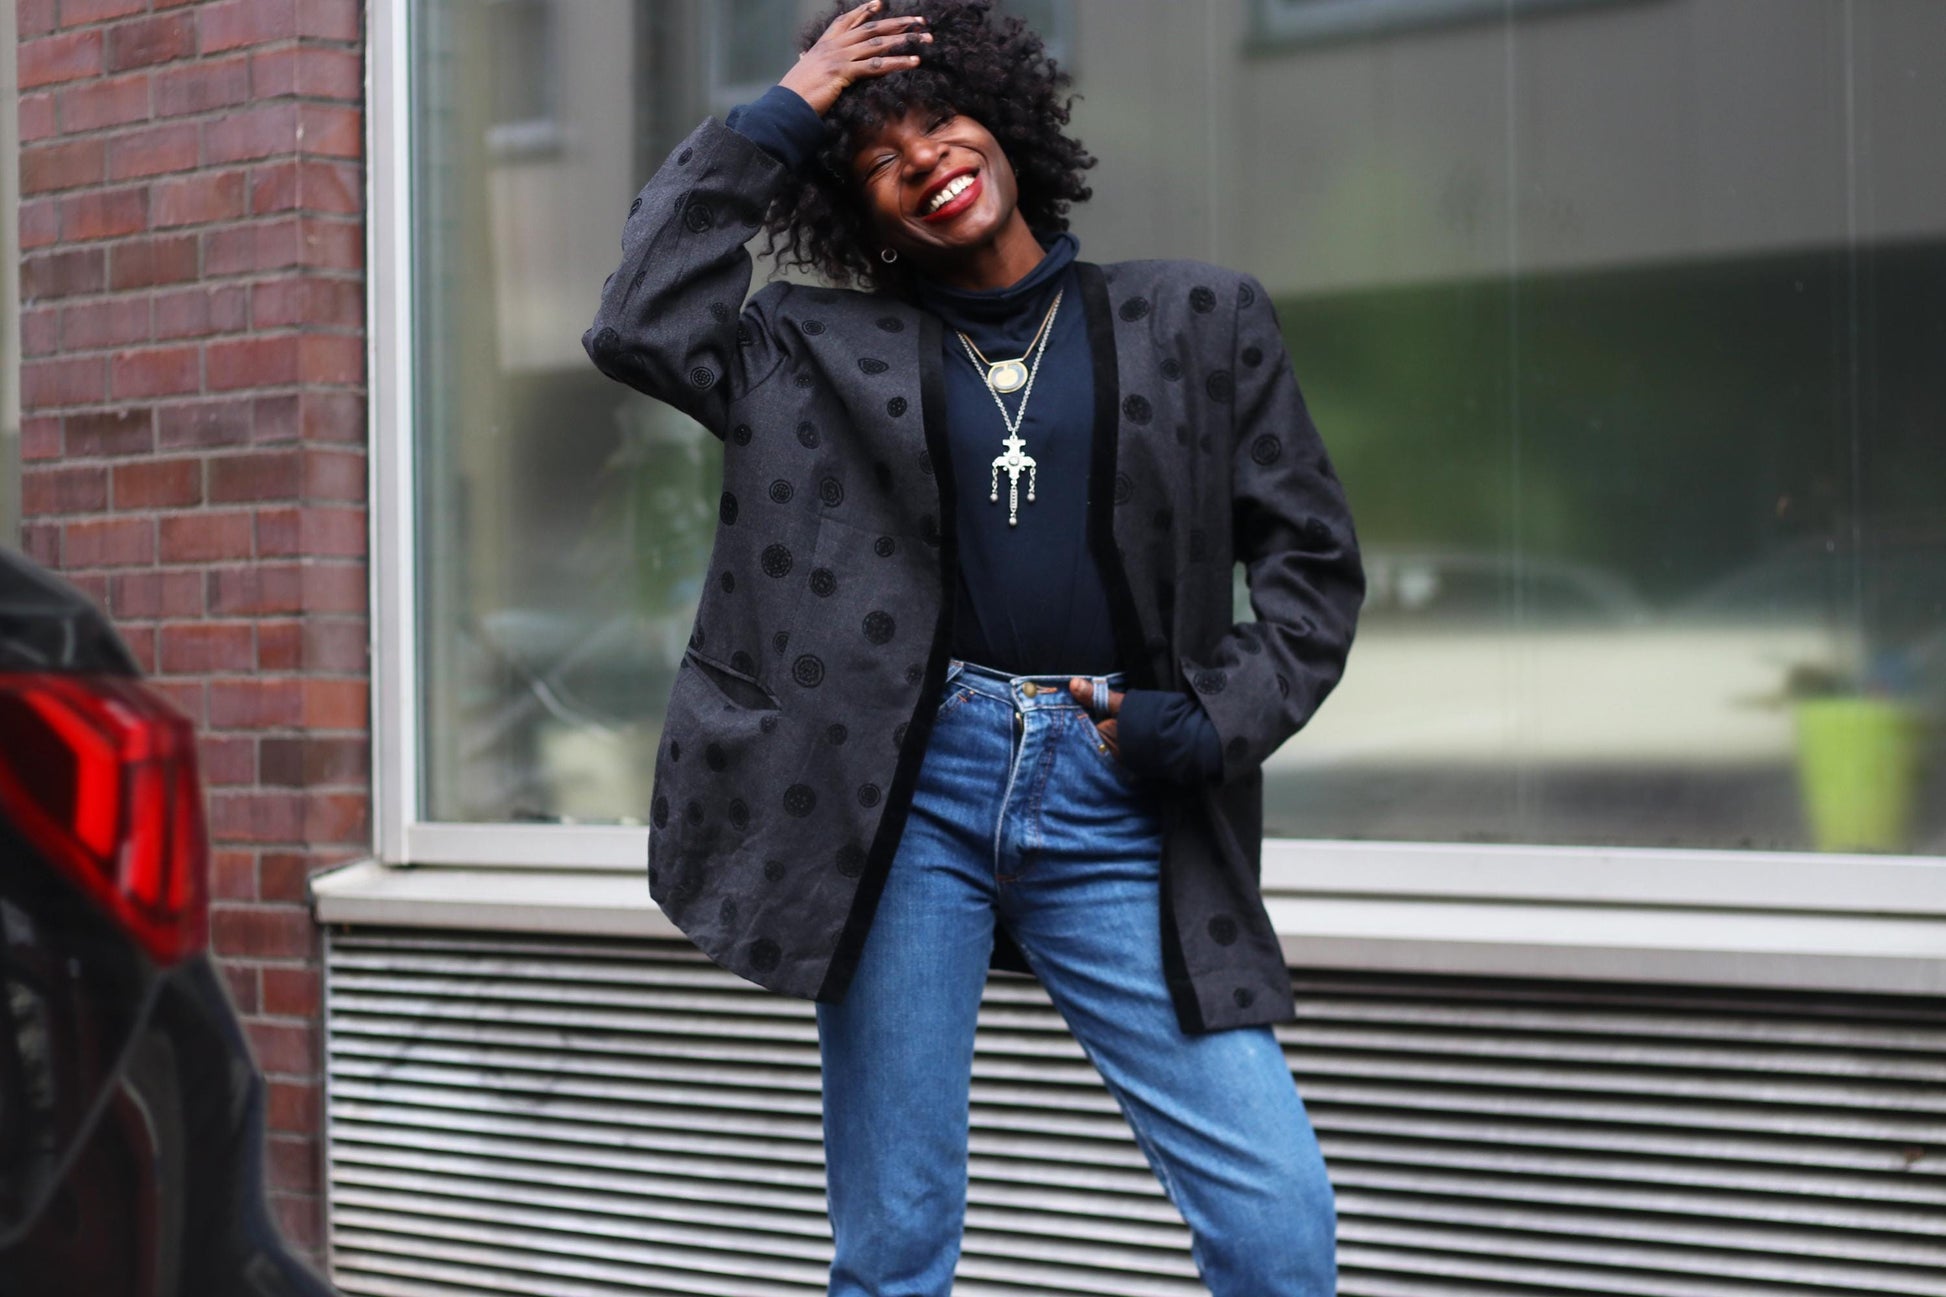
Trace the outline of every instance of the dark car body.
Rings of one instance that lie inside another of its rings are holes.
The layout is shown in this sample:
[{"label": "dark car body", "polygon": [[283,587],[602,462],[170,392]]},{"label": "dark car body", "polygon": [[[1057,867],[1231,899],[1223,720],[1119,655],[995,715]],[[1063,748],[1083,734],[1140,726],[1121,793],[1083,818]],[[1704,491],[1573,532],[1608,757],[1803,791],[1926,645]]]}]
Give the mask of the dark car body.
[{"label": "dark car body", "polygon": [[269,1212],[263,1176],[265,1090],[225,985],[207,954],[207,848],[193,734],[179,711],[142,683],[139,666],[105,617],[84,596],[15,551],[0,547],[0,1297],[330,1297],[334,1290],[288,1247]]}]

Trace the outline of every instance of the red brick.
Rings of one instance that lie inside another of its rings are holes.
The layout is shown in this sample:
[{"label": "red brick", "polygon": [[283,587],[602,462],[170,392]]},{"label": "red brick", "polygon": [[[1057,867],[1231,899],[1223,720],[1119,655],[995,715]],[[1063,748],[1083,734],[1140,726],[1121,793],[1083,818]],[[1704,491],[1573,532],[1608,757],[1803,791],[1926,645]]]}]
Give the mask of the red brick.
[{"label": "red brick", "polygon": [[60,458],[63,454],[60,416],[41,416],[24,419],[21,426],[20,452],[23,462],[29,463]]},{"label": "red brick", "polygon": [[61,350],[60,314],[57,308],[28,308],[20,313],[20,349],[23,359],[52,355]]},{"label": "red brick", "polygon": [[75,413],[65,417],[64,438],[67,454],[75,456],[100,456],[111,457],[151,453],[155,447],[151,410],[139,407],[122,407],[116,409]]},{"label": "red brick", "polygon": [[203,54],[293,38],[298,35],[294,0],[221,0],[200,6],[197,13]]},{"label": "red brick", "polygon": [[199,164],[200,132],[194,123],[164,123],[127,132],[110,139],[107,144],[107,169],[109,180],[141,178],[194,169]]},{"label": "red brick", "polygon": [[245,511],[221,511],[167,516],[159,519],[161,561],[168,563],[190,563],[247,559],[253,556],[251,516]]},{"label": "red brick", "polygon": [[[202,462],[196,459],[178,458],[119,464],[113,470],[114,503],[117,510],[177,508],[199,504],[202,499]],[[163,561],[168,562],[166,543],[163,548]]]},{"label": "red brick", "polygon": [[299,127],[302,149],[306,155],[356,159],[363,156],[363,112],[356,106],[306,101],[300,104]]},{"label": "red brick", "polygon": [[143,675],[153,674],[155,658],[155,640],[153,627],[123,625],[118,629]]},{"label": "red brick", "polygon": [[357,0],[298,0],[296,17],[297,33],[302,37],[349,42],[362,41],[361,8]]},{"label": "red brick", "polygon": [[368,786],[370,775],[370,755],[368,738],[362,737],[306,735],[294,737],[264,737],[259,750],[261,779],[268,786],[320,788],[332,786],[362,788]]},{"label": "red brick", "polygon": [[249,735],[218,736],[205,734],[201,739],[199,746],[201,776],[206,787],[249,785],[259,782],[256,739]]},{"label": "red brick", "polygon": [[262,999],[262,1013],[269,1016],[317,1018],[321,1009],[322,987],[320,974],[316,968],[266,965],[261,971]]},{"label": "red brick", "polygon": [[61,344],[71,351],[92,350],[120,346],[147,341],[150,335],[150,303],[146,297],[136,296],[87,301],[63,307],[59,312]]},{"label": "red brick", "polygon": [[252,170],[250,205],[252,214],[303,209],[308,212],[353,215],[363,215],[362,178],[357,164],[312,158],[265,162]]},{"label": "red brick", "polygon": [[155,114],[160,117],[173,117],[231,108],[248,101],[251,97],[249,65],[245,57],[235,57],[223,60],[205,59],[186,66],[158,69],[153,78],[153,101]]},{"label": "red brick", "polygon": [[302,569],[296,564],[257,563],[247,567],[214,569],[208,573],[206,597],[210,612],[221,615],[250,616],[269,614],[293,614],[305,611],[305,583]]},{"label": "red brick", "polygon": [[361,451],[309,448],[303,452],[302,498],[312,501],[362,502],[366,497],[368,466],[367,456]]},{"label": "red brick", "polygon": [[55,0],[17,0],[17,38],[23,39],[52,32],[57,28]]},{"label": "red brick", "polygon": [[302,570],[303,601],[306,610],[313,613],[366,613],[369,575],[364,563],[319,561],[305,566]]},{"label": "red brick", "polygon": [[108,71],[116,72],[185,58],[195,54],[196,28],[190,16],[183,14],[168,14],[143,18],[117,24],[107,29],[104,62]]},{"label": "red brick", "polygon": [[197,235],[149,236],[113,246],[110,250],[108,279],[111,288],[122,290],[185,282],[197,279],[199,272],[199,245]]},{"label": "red brick", "polygon": [[64,527],[63,558],[66,565],[75,568],[128,566],[153,563],[155,559],[155,523],[149,518],[114,518],[70,522]]},{"label": "red brick", "polygon": [[299,45],[271,49],[254,55],[251,64],[254,92],[259,97],[290,95],[310,99],[335,99],[356,103],[363,97],[363,60],[357,51]]},{"label": "red brick", "polygon": [[17,85],[25,89],[98,75],[102,69],[102,38],[100,30],[85,30],[23,40],[18,44]]},{"label": "red brick", "polygon": [[[367,843],[371,833],[369,817],[370,799],[366,791],[349,792],[314,791],[307,794],[304,839],[307,843]],[[359,724],[367,723],[362,717]]]},{"label": "red brick", "polygon": [[[305,841],[303,796],[297,792],[254,790],[211,790],[209,798],[211,835],[213,839],[226,842],[299,843]],[[269,956],[299,954],[300,950],[263,948],[247,952]],[[217,708],[216,690],[212,685],[212,712]],[[214,715],[211,724],[223,724]]]},{"label": "red brick", "polygon": [[[273,1192],[268,1195],[272,1215],[286,1240],[307,1255],[320,1270],[325,1269],[324,1254],[325,1225],[322,1196],[316,1193],[293,1193]],[[173,4],[180,0],[168,0]]]},{"label": "red brick", "polygon": [[60,24],[65,28],[106,21],[143,12],[147,7],[146,0],[60,0]]},{"label": "red brick", "polygon": [[365,340],[360,335],[308,333],[302,335],[299,348],[301,381],[310,384],[358,385],[364,381]]},{"label": "red brick", "polygon": [[[266,1023],[252,1018],[244,1023],[255,1058],[264,1073],[309,1077],[315,1075],[317,1062],[313,1027],[307,1025]],[[302,948],[288,953],[282,952],[239,950],[243,954],[260,954],[266,957],[296,957],[309,953],[311,923],[302,910],[293,908],[286,910],[265,910],[260,913],[277,915],[288,923],[301,924],[304,930]],[[224,928],[247,937],[256,935],[254,930],[225,923]],[[217,930],[217,915],[212,913],[212,932]]]},{"label": "red brick", "polygon": [[256,666],[260,671],[295,671],[305,666],[303,651],[305,622],[295,621],[258,622],[258,656]]},{"label": "red brick", "polygon": [[206,711],[205,702],[206,685],[199,680],[175,680],[161,679],[150,682],[150,687],[173,703],[187,717],[199,726],[204,723]]},{"label": "red brick", "polygon": [[292,1081],[273,1081],[266,1086],[266,1125],[268,1130],[314,1136],[322,1127],[322,1099],[320,1086],[306,1082]]},{"label": "red brick", "polygon": [[[113,575],[104,608],[115,620],[175,617],[195,617],[203,614],[205,575],[197,571],[146,571]],[[197,697],[197,715],[201,710],[200,685]]]},{"label": "red brick", "polygon": [[295,1137],[272,1133],[265,1139],[266,1169],[266,1184],[274,1190],[316,1189],[321,1181],[321,1172],[319,1143],[314,1136]]},{"label": "red brick", "polygon": [[105,357],[97,355],[74,358],[25,361],[20,366],[21,397],[23,408],[32,409],[100,402],[107,394],[107,362]]},{"label": "red brick", "polygon": [[298,145],[298,103],[287,100],[259,101],[204,124],[204,155],[206,166],[295,153]]},{"label": "red brick", "polygon": [[62,238],[69,243],[128,236],[145,230],[148,222],[148,189],[142,185],[128,188],[96,190],[62,199],[60,213]]},{"label": "red brick", "polygon": [[208,386],[212,391],[297,383],[300,373],[300,335],[285,334],[267,337],[255,337],[211,343],[207,351]]},{"label": "red brick", "polygon": [[211,230],[205,234],[204,261],[206,274],[211,276],[249,273],[283,269],[303,264],[301,222],[296,217],[284,217]]},{"label": "red brick", "polygon": [[22,301],[27,303],[100,291],[107,281],[105,250],[99,248],[59,249],[61,250],[25,256],[22,262]]},{"label": "red brick", "polygon": [[313,860],[306,854],[291,852],[265,851],[260,855],[259,876],[259,890],[265,901],[283,901],[302,903],[306,900],[308,881]]},{"label": "red brick", "polygon": [[317,730],[347,730],[365,728],[369,717],[369,686],[365,681],[313,678],[302,681],[303,705],[301,723],[307,728]]},{"label": "red brick", "polygon": [[[182,178],[158,182],[154,187],[154,224],[156,229],[234,219],[245,214],[245,174],[241,171],[201,173]],[[206,273],[213,275],[227,272],[212,261],[206,261]]]},{"label": "red brick", "polygon": [[61,528],[58,523],[36,524],[30,520],[24,523],[21,530],[23,551],[36,562],[48,567],[57,569],[62,567],[60,537]]},{"label": "red brick", "polygon": [[238,965],[227,960],[218,960],[217,964],[224,976],[227,990],[239,1015],[253,1014],[258,1011],[257,967],[253,965]]},{"label": "red brick", "polygon": [[367,516],[364,510],[309,506],[291,509],[259,510],[257,517],[257,555],[265,557],[319,556],[349,558],[363,557],[367,547]]},{"label": "red brick", "polygon": [[257,899],[256,869],[257,863],[256,852],[246,849],[214,849],[211,854],[210,887],[212,901],[251,901]]},{"label": "red brick", "polygon": [[136,72],[60,90],[57,94],[58,110],[63,130],[70,133],[124,124],[149,118],[151,97],[150,75],[145,72]]},{"label": "red brick", "polygon": [[305,670],[332,672],[369,673],[371,664],[370,626],[362,617],[335,618],[314,616],[304,623],[302,665]]},{"label": "red brick", "polygon": [[159,408],[159,445],[164,450],[202,448],[246,444],[250,441],[255,417],[252,402],[248,399],[231,399],[166,404]]},{"label": "red brick", "polygon": [[[165,674],[199,674],[249,672],[254,664],[253,630],[249,622],[180,622],[162,624],[159,646],[159,671]],[[229,683],[213,682],[210,699],[214,721],[217,706],[230,707],[233,703]]]},{"label": "red brick", "polygon": [[101,139],[83,139],[21,149],[20,161],[20,186],[22,194],[38,194],[100,183],[106,175],[106,147]]},{"label": "red brick", "polygon": [[54,198],[23,201],[18,208],[17,236],[21,250],[28,251],[51,245],[58,241],[58,203]]},{"label": "red brick", "polygon": [[302,480],[303,461],[297,451],[280,449],[221,456],[210,461],[210,498],[215,501],[295,500],[298,496]]},{"label": "red brick", "polygon": [[251,398],[253,409],[253,439],[260,444],[285,443],[300,439],[303,393],[287,391],[261,394]]},{"label": "red brick", "polygon": [[302,396],[301,436],[308,441],[342,442],[363,445],[367,440],[367,402],[364,393],[309,391]]},{"label": "red brick", "polygon": [[108,508],[108,471],[103,465],[85,465],[73,467],[40,467],[24,470],[21,475],[21,507],[24,514],[33,517],[102,512]]},{"label": "red brick", "polygon": [[265,329],[306,325],[361,329],[364,323],[365,297],[364,286],[359,280],[304,276],[268,280],[252,286],[251,318],[255,327]]},{"label": "red brick", "polygon": [[302,223],[302,242],[303,264],[316,268],[342,270],[362,270],[364,255],[364,228],[361,222],[341,220],[334,217],[306,217]]},{"label": "red brick", "polygon": [[115,353],[112,357],[110,377],[111,396],[117,400],[197,392],[201,385],[201,350],[195,346],[153,347]]},{"label": "red brick", "polygon": [[157,338],[202,337],[216,333],[241,331],[249,325],[249,289],[242,285],[223,285],[214,287],[199,286],[154,294],[155,329]]},{"label": "red brick", "polygon": [[53,137],[59,131],[54,95],[48,91],[21,96],[18,111],[18,138],[25,144]]}]

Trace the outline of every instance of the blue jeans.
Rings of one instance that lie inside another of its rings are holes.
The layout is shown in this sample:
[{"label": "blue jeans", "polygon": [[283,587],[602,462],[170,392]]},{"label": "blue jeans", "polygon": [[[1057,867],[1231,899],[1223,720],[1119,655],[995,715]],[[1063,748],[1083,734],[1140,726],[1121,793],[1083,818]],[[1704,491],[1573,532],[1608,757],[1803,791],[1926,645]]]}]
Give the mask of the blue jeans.
[{"label": "blue jeans", "polygon": [[[970,1081],[976,1019],[999,919],[1117,1100],[1154,1172],[1192,1232],[1194,1261],[1215,1297],[1331,1297],[1336,1288],[1336,1202],[1312,1126],[1272,1030],[1267,1026],[1184,1034],[1165,984],[1160,948],[1159,871],[1163,825],[1148,781],[1119,765],[1061,675],[1011,676],[956,658],[951,663],[910,812],[855,976],[841,1004],[818,1003],[829,1214],[835,1239],[831,1297],[947,1297],[959,1255],[966,1204]],[[1117,673],[1096,679],[1098,686],[1123,684]]]}]

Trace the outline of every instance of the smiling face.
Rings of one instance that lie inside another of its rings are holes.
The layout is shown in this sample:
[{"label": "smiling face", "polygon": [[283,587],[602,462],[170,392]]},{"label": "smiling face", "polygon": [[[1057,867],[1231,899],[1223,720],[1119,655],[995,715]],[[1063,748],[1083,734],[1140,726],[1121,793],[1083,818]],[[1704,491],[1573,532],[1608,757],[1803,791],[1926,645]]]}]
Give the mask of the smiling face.
[{"label": "smiling face", "polygon": [[943,108],[918,107],[864,135],[852,155],[852,174],[880,241],[924,270],[953,280],[1013,282],[1044,254],[1019,212],[1017,180],[1011,164],[995,137],[974,118]]}]

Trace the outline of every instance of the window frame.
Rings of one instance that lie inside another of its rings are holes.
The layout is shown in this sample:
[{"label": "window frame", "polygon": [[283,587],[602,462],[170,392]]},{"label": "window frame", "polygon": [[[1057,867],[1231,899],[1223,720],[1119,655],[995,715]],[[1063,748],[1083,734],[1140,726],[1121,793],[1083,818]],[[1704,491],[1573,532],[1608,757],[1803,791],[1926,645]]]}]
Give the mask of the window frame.
[{"label": "window frame", "polygon": [[[1468,910],[1515,919],[1544,905],[1581,918],[1558,928],[1558,945],[1610,950],[1601,928],[1605,915],[1784,919],[1804,933],[1799,984],[1820,990],[1833,953],[1819,945],[1817,916],[1851,925],[1881,923],[1889,935],[1934,930],[1931,920],[1946,919],[1946,857],[1266,838],[1261,881],[1280,911],[1383,901],[1415,920],[1398,925],[1399,960],[1411,965],[1418,922]],[[373,0],[371,14],[366,125],[370,495],[374,866],[603,875],[644,869],[648,827],[453,823],[426,820],[420,800],[417,594],[419,555],[415,529],[414,380],[411,197],[410,0]],[[1721,968],[1726,979],[1737,980],[1739,956],[1701,939],[1671,948],[1687,969]],[[1938,950],[1915,954],[1909,940],[1886,959],[1946,961],[1946,923],[1941,923]],[[1474,955],[1468,971],[1492,972],[1491,949]],[[1511,953],[1503,962],[1508,972],[1531,968]],[[1572,978],[1579,967],[1568,958],[1556,972]]]},{"label": "window frame", "polygon": [[1247,27],[1249,51],[1265,52],[1328,41],[1390,34],[1409,29],[1463,24],[1491,18],[1619,3],[1624,0],[1251,0]]}]

